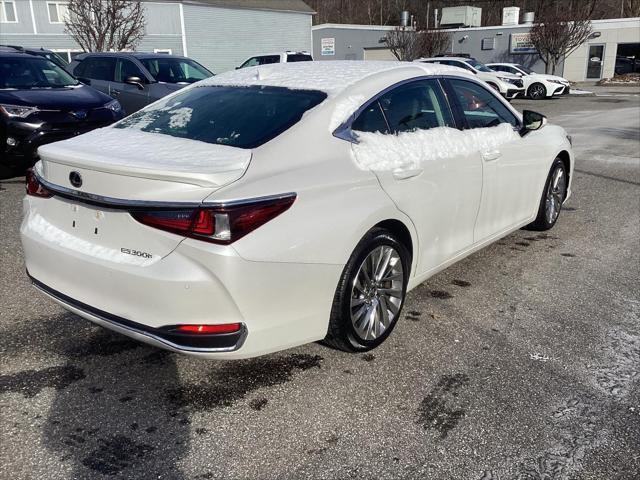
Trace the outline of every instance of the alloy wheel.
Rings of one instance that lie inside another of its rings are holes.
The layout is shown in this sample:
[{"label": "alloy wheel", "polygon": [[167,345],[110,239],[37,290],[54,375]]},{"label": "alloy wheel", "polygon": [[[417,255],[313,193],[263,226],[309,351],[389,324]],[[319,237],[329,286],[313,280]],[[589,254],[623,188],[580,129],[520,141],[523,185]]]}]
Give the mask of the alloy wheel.
[{"label": "alloy wheel", "polygon": [[539,84],[535,84],[531,86],[529,90],[529,94],[530,98],[535,99],[539,99],[544,97],[546,92],[544,86]]},{"label": "alloy wheel", "polygon": [[395,249],[387,245],[381,245],[370,252],[362,263],[355,277],[351,293],[350,305],[351,321],[355,331],[360,338],[365,341],[374,340],[380,337],[396,319],[401,307],[404,289],[404,274],[401,258]]},{"label": "alloy wheel", "polygon": [[561,166],[557,166],[553,172],[547,191],[545,203],[545,214],[547,222],[551,224],[555,222],[560,212],[561,207],[564,200],[566,188],[566,176],[564,170]]}]

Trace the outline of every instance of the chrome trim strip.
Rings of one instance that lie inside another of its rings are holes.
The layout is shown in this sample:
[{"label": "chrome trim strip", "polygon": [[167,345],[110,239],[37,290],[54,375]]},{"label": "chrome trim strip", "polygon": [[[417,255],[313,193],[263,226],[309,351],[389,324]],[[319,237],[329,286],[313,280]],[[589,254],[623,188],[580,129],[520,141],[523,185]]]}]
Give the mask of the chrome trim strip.
[{"label": "chrome trim strip", "polygon": [[89,316],[97,319],[114,327],[114,331],[122,330],[140,335],[145,336],[175,351],[181,352],[202,353],[231,352],[239,350],[246,339],[248,333],[244,324],[242,324],[240,336],[236,344],[232,347],[216,348],[207,348],[187,347],[176,344],[151,333],[118,323],[96,313],[90,312],[59,297],[32,281],[32,285],[40,291],[57,302],[70,308],[80,311]]},{"label": "chrome trim strip", "polygon": [[259,202],[289,198],[297,196],[296,192],[290,192],[279,194],[227,201],[195,202],[171,202],[136,200],[128,200],[98,195],[72,189],[54,184],[44,179],[34,170],[34,173],[38,181],[47,189],[59,196],[77,201],[94,205],[116,209],[124,209],[128,210],[137,209],[161,209],[168,210],[172,209],[220,207],[230,207]]}]

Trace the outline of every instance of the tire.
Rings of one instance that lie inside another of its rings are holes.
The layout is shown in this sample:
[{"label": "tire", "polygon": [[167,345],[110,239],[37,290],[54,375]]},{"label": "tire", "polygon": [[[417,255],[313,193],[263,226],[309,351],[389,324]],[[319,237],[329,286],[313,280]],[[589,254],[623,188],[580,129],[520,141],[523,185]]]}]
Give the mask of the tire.
[{"label": "tire", "polygon": [[556,158],[553,163],[546,181],[539,205],[538,213],[536,219],[530,224],[526,228],[530,230],[543,231],[551,229],[555,224],[558,218],[567,193],[567,183],[568,177],[565,165],[561,159]]},{"label": "tire", "polygon": [[[406,247],[388,230],[380,228],[374,228],[359,242],[344,268],[334,296],[327,335],[324,342],[330,346],[348,352],[364,352],[379,346],[391,333],[401,313],[404,302],[411,264],[411,256]],[[381,273],[385,276],[374,285],[365,281],[367,271]],[[382,269],[374,269],[374,260],[378,260],[378,267],[387,263]]]},{"label": "tire", "polygon": [[535,83],[529,86],[527,93],[528,97],[533,100],[541,100],[546,98],[546,88],[543,84],[539,83]]}]

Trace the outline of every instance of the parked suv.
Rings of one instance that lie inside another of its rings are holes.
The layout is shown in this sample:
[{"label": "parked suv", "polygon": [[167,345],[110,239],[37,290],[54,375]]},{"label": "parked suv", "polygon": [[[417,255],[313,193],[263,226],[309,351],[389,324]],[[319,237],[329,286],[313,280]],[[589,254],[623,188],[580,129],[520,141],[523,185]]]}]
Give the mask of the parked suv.
[{"label": "parked suv", "polygon": [[510,100],[518,96],[524,96],[525,91],[523,80],[518,76],[510,73],[498,72],[493,71],[485,65],[473,58],[467,57],[437,57],[433,58],[423,58],[415,61],[426,63],[435,63],[453,66],[464,69],[474,74],[480,79],[484,81],[501,94],[505,99]]},{"label": "parked suv", "polygon": [[0,50],[0,178],[8,178],[33,165],[37,159],[37,148],[44,144],[68,138],[96,128],[108,125],[124,116],[118,101],[81,83],[66,71],[50,60],[40,55],[14,51],[10,52]]},{"label": "parked suv", "polygon": [[89,53],[76,56],[70,65],[70,69],[79,80],[117,99],[121,104],[126,114],[130,114],[151,103],[185,86],[213,75],[209,70],[193,60],[185,57],[171,55],[136,52],[119,52],[115,53]]},{"label": "parked suv", "polygon": [[523,78],[526,94],[530,98],[536,100],[561,95],[565,95],[570,93],[570,82],[562,77],[545,74],[540,74],[520,64],[508,63],[493,63],[485,65],[495,71],[510,73]]},{"label": "parked suv", "polygon": [[312,61],[313,59],[309,52],[303,51],[296,52],[292,51],[285,51],[287,52],[260,55],[251,57],[243,62],[237,69],[267,64]]},{"label": "parked suv", "polygon": [[26,48],[21,46],[9,45],[0,45],[0,53],[27,53],[33,55],[40,56],[47,59],[51,61],[60,67],[66,70],[68,66],[68,62],[55,52],[42,48]]}]

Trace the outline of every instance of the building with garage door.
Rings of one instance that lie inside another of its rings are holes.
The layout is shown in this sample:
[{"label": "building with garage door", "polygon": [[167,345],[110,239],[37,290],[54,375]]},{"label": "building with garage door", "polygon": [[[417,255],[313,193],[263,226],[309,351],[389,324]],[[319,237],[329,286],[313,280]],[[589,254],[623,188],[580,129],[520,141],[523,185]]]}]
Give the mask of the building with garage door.
[{"label": "building with garage door", "polygon": [[[624,18],[596,20],[592,21],[592,34],[586,42],[557,65],[556,74],[575,82],[592,81],[611,77],[616,73],[640,72],[640,18]],[[546,67],[529,41],[529,33],[532,24],[516,24],[510,25],[444,29],[450,36],[450,45],[446,53],[471,56],[484,63],[506,62],[523,64],[537,72],[544,73]],[[313,51],[315,60],[374,59],[396,60],[383,42],[386,32],[395,28],[391,26],[346,25],[324,24],[313,27]]]},{"label": "building with garage door", "polygon": [[[145,36],[136,49],[140,51],[168,53],[189,56],[216,73],[236,68],[245,59],[254,55],[292,50],[298,51],[311,49],[311,30],[313,10],[301,0],[143,0],[146,20]],[[0,0],[0,44],[52,49],[69,60],[81,50],[71,37],[64,32],[64,18],[67,12],[65,1],[29,0]]]}]

